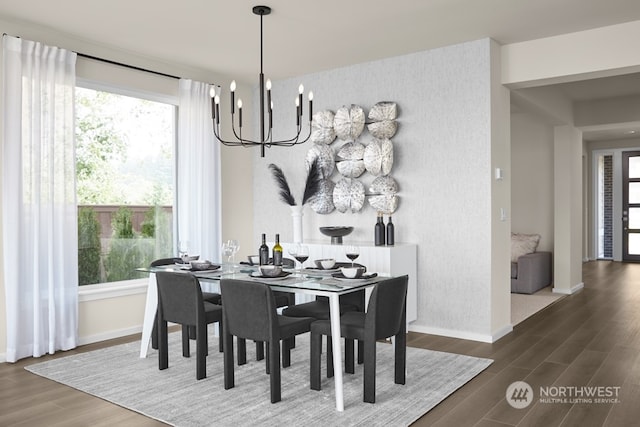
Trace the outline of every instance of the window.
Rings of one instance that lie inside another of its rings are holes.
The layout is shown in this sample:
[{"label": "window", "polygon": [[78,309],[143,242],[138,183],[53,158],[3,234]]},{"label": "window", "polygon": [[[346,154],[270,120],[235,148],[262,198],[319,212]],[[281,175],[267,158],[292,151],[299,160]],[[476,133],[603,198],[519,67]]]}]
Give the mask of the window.
[{"label": "window", "polygon": [[170,256],[173,252],[173,216],[176,125],[176,106],[165,102],[159,102],[140,96],[129,96],[94,87],[76,87],[76,164],[77,172],[79,285],[111,282],[139,278],[134,268],[150,264],[151,260]]}]

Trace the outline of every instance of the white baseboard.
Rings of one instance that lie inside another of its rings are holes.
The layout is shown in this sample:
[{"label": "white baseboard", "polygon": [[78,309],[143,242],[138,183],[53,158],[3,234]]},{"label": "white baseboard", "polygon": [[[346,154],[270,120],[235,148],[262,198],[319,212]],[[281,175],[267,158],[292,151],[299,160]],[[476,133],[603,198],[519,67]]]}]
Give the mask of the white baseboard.
[{"label": "white baseboard", "polygon": [[78,345],[85,345],[107,340],[118,338],[142,332],[142,325],[134,327],[109,331],[104,333],[91,335],[90,336],[78,337]]},{"label": "white baseboard", "polygon": [[571,295],[575,293],[584,288],[584,284],[585,283],[581,282],[568,289],[562,289],[554,287],[552,290],[553,293],[555,293],[567,295]]},{"label": "white baseboard", "polygon": [[511,325],[506,326],[490,335],[464,331],[452,330],[411,324],[409,329],[410,331],[453,338],[489,343],[493,343],[513,330]]}]

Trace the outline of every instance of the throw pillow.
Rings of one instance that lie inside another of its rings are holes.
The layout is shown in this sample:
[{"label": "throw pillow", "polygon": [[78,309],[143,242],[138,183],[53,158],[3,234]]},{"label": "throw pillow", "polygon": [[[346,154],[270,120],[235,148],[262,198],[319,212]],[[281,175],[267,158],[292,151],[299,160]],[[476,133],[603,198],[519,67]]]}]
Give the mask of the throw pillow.
[{"label": "throw pillow", "polygon": [[511,233],[511,262],[517,262],[518,258],[523,255],[535,252],[539,243],[541,236],[538,234],[533,234]]}]

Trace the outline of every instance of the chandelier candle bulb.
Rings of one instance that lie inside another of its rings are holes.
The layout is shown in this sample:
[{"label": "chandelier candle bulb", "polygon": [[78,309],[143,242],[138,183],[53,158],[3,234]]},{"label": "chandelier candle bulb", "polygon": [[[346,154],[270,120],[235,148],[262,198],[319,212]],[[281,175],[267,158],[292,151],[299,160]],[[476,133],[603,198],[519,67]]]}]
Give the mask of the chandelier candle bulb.
[{"label": "chandelier candle bulb", "polygon": [[231,107],[231,114],[233,115],[235,112],[235,95],[236,83],[234,79],[230,85]]},{"label": "chandelier candle bulb", "polygon": [[299,101],[298,103],[300,108],[299,109],[299,115],[302,116],[303,112],[303,99],[304,87],[301,83],[299,86]]},{"label": "chandelier candle bulb", "polygon": [[309,104],[309,119],[310,123],[312,121],[313,111],[313,92],[311,91],[310,90],[308,94]]},{"label": "chandelier candle bulb", "polygon": [[216,95],[215,100],[215,107],[216,113],[215,111],[216,119],[216,123],[219,124],[220,116],[219,109],[220,99],[219,95]]},{"label": "chandelier candle bulb", "polygon": [[238,100],[238,104],[239,122],[239,126],[241,129],[242,125],[242,106],[243,104],[241,99]]},{"label": "chandelier candle bulb", "polygon": [[297,112],[296,114],[297,124],[298,128],[300,126],[301,108],[300,101],[299,97],[296,97],[295,102]]},{"label": "chandelier candle bulb", "polygon": [[271,114],[272,105],[271,96],[271,80],[269,79],[268,78],[266,82],[267,98],[267,103],[268,113]]},{"label": "chandelier candle bulb", "polygon": [[210,90],[209,88],[209,96],[211,96],[211,118],[215,120],[216,116],[216,87],[212,85]]},{"label": "chandelier candle bulb", "polygon": [[269,106],[268,112],[269,116],[269,129],[271,130],[273,127],[272,111],[273,109],[273,102],[271,102]]}]

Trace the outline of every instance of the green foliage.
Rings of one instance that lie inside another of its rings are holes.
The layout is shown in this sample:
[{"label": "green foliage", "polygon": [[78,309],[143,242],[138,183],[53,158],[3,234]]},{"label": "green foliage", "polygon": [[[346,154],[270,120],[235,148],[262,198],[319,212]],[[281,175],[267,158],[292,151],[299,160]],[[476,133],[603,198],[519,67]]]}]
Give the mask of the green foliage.
[{"label": "green foliage", "polygon": [[76,94],[76,167],[78,200],[80,204],[99,204],[118,203],[117,191],[112,184],[116,173],[113,167],[113,163],[126,161],[127,147],[124,137],[117,130],[115,117],[102,113],[113,101],[113,95],[105,92],[77,89]]},{"label": "green foliage", "polygon": [[141,235],[144,237],[151,238],[155,237],[155,222],[156,214],[160,212],[161,213],[160,209],[156,207],[150,209],[145,213],[145,217],[141,225]]},{"label": "green foliage", "polygon": [[169,257],[172,252],[172,231],[169,216],[161,208],[156,206],[148,210],[145,215],[145,219],[142,224],[140,235],[136,235],[133,229],[131,218],[131,209],[122,206],[115,214],[112,221],[113,237],[110,242],[109,249],[105,262],[106,278],[108,282],[132,279],[138,277],[135,268],[148,265],[153,259]]},{"label": "green foliage", "polygon": [[100,223],[93,209],[84,207],[79,210],[78,217],[78,265],[79,285],[93,284],[101,282],[100,266],[101,254],[100,231]]},{"label": "green foliage", "polygon": [[135,269],[142,266],[148,265],[153,258],[154,246],[154,239],[130,238],[112,238],[109,247],[109,252],[105,261],[105,265],[107,282],[111,282],[139,278]]},{"label": "green foliage", "polygon": [[115,214],[112,219],[112,233],[114,238],[133,238],[134,234],[132,222],[132,213],[130,209],[122,205]]}]

